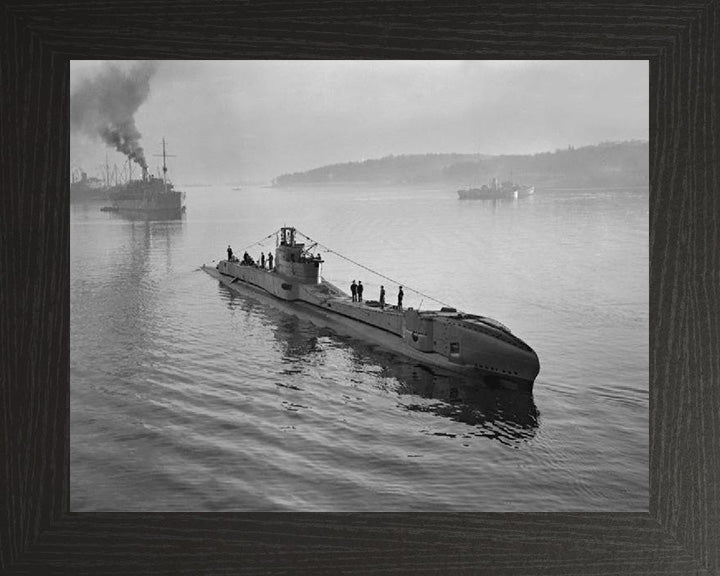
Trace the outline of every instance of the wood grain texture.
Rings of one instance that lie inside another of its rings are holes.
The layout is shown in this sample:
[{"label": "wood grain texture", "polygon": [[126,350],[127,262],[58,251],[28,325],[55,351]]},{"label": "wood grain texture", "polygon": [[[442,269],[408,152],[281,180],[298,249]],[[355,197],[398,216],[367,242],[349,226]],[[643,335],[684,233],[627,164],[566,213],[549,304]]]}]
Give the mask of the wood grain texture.
[{"label": "wood grain texture", "polygon": [[[720,66],[720,2],[517,2],[507,3],[322,1],[214,2],[178,1],[23,2],[12,0],[0,5],[0,413],[0,571],[12,574],[281,574],[285,573],[590,574],[720,574]],[[69,58],[477,58],[630,58],[651,60],[651,186],[650,497],[649,514],[306,514],[74,514],[69,512]]]},{"label": "wood grain texture", "polygon": [[652,323],[650,353],[651,383],[651,515],[715,573],[720,572],[720,332],[720,110],[720,30],[718,2],[706,5],[658,60],[658,71],[653,80],[655,123],[659,131],[651,155],[652,190],[651,203],[651,313]]}]

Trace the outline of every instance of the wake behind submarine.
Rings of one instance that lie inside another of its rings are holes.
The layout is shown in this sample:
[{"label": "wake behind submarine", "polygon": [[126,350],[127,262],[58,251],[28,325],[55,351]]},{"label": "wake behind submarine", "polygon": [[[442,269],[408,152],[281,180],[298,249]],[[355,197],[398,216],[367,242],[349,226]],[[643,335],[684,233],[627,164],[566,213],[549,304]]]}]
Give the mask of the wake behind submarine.
[{"label": "wake behind submarine", "polygon": [[[530,392],[540,368],[538,358],[534,350],[498,321],[483,316],[461,312],[451,307],[443,307],[439,310],[422,310],[384,305],[374,301],[355,301],[351,296],[320,276],[322,258],[309,252],[316,246],[323,246],[291,227],[284,227],[267,237],[276,236],[276,252],[271,266],[259,265],[247,257],[240,261],[229,253],[229,259],[221,260],[215,267],[202,265],[202,269],[232,290],[242,294],[249,290],[264,293],[300,312],[304,312],[315,322],[381,346],[427,365],[466,375],[477,375],[486,383]],[[297,234],[312,242],[310,247],[296,241]]]}]

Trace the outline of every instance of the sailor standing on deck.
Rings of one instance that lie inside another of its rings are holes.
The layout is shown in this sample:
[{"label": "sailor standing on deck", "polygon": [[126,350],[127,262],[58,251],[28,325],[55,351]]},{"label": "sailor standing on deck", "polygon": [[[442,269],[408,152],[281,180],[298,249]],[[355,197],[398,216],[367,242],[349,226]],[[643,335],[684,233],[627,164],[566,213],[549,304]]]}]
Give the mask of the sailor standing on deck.
[{"label": "sailor standing on deck", "polygon": [[352,297],[352,302],[356,302],[357,300],[357,286],[355,282],[355,280],[353,280],[351,285],[350,286],[351,293]]},{"label": "sailor standing on deck", "polygon": [[359,281],[358,284],[357,289],[358,301],[362,303],[363,286],[361,281]]},{"label": "sailor standing on deck", "polygon": [[404,293],[402,287],[403,286],[400,286],[398,294],[398,303],[397,307],[400,309],[402,309],[402,304]]},{"label": "sailor standing on deck", "polygon": [[381,285],[380,291],[380,295],[379,300],[381,308],[384,309],[385,305],[385,291],[384,286]]},{"label": "sailor standing on deck", "polygon": [[269,253],[268,256],[268,265],[270,270],[272,271],[273,269],[273,257],[272,253]]},{"label": "sailor standing on deck", "polygon": [[261,261],[261,268],[265,269],[265,257],[264,252],[261,252],[260,263]]},{"label": "sailor standing on deck", "polygon": [[232,259],[233,253],[230,245],[228,245],[227,250],[227,259],[228,261],[232,261]]}]

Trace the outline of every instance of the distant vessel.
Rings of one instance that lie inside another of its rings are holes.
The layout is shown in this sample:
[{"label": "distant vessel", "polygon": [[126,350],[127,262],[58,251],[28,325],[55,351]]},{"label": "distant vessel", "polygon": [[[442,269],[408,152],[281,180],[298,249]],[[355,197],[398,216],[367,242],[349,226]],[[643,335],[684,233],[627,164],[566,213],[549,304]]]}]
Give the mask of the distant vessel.
[{"label": "distant vessel", "polygon": [[324,325],[337,328],[361,339],[367,340],[426,364],[461,373],[482,375],[487,383],[494,383],[511,388],[531,391],[540,367],[534,350],[498,321],[479,315],[464,313],[450,307],[444,307],[439,310],[418,310],[383,304],[375,301],[354,302],[349,295],[321,277],[320,271],[323,261],[320,256],[312,254],[305,244],[296,242],[296,228],[282,227],[276,239],[275,266],[271,269],[259,266],[250,259],[221,260],[215,267],[203,265],[202,269],[234,291],[254,290],[290,303],[293,309],[304,312]]},{"label": "distant vessel", "polygon": [[461,189],[457,191],[458,195],[460,199],[509,199],[530,195],[534,193],[534,186],[527,186],[516,184],[510,181],[498,182],[497,178],[493,178],[489,185],[484,185],[480,188],[471,188]]},{"label": "distant vessel", "polygon": [[163,177],[159,178],[147,173],[147,168],[143,167],[141,179],[134,180],[130,179],[127,183],[115,186],[109,189],[109,197],[112,203],[112,208],[118,211],[169,214],[175,214],[179,216],[185,209],[184,203],[185,197],[185,192],[176,191],[168,179],[166,161],[165,141],[163,138]]},{"label": "distant vessel", "polygon": [[74,179],[70,184],[70,197],[71,201],[84,200],[98,200],[107,198],[107,188],[105,184],[101,179],[94,177],[89,177],[85,171],[77,169],[74,173]]}]

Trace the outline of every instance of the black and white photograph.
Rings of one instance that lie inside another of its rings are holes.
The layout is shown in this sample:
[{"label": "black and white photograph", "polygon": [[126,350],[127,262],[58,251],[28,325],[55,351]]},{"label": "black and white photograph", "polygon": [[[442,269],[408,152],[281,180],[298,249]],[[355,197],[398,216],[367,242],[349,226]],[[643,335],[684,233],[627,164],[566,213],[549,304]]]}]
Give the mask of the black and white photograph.
[{"label": "black and white photograph", "polygon": [[649,69],[647,60],[71,60],[70,67],[70,507],[71,511],[450,512],[647,512],[649,504]]}]

